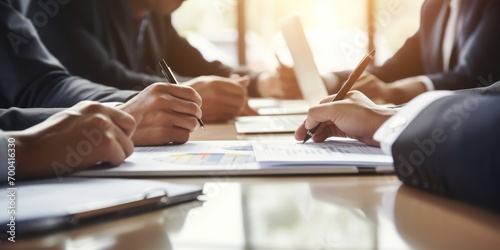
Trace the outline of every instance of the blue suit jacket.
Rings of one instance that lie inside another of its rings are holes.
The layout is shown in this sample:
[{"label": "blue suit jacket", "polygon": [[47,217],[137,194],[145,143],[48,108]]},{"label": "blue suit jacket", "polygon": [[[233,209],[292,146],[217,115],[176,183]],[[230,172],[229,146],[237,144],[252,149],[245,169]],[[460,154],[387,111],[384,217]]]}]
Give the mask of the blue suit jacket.
[{"label": "blue suit jacket", "polygon": [[405,184],[423,189],[435,193],[470,203],[500,212],[500,129],[500,88],[500,82],[488,88],[477,89],[457,92],[456,94],[437,100],[421,112],[397,139],[392,148],[395,169],[400,178]]},{"label": "blue suit jacket", "polygon": [[[62,109],[49,109],[69,107],[83,100],[90,100],[106,102],[124,101],[137,93],[133,91],[123,91],[90,82],[80,78],[70,76],[66,70],[55,57],[51,55],[40,41],[37,32],[29,20],[25,18],[11,7],[6,0],[0,0],[0,129],[7,130],[18,130],[27,128],[44,120]],[[36,109],[24,109],[26,108],[38,108]]]},{"label": "blue suit jacket", "polygon": [[[397,51],[395,55],[379,67],[371,67],[367,70],[386,83],[410,77],[424,75],[429,77],[437,90],[454,90],[487,86],[500,80],[500,33],[498,29],[500,25],[500,1],[494,0],[460,0],[459,18],[463,24],[458,30],[458,38],[454,48],[450,62],[450,72],[443,72],[442,48],[444,32],[447,21],[446,13],[442,6],[447,4],[450,0],[426,0],[422,6],[420,27],[416,34],[409,38],[401,48]],[[337,73],[341,80],[346,81],[349,72]]]}]

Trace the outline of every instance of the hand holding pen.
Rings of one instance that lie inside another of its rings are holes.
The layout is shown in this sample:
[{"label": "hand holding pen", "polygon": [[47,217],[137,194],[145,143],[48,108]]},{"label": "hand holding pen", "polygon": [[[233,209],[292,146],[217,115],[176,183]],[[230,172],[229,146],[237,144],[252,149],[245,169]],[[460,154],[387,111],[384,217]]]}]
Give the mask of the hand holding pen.
[{"label": "hand holding pen", "polygon": [[[376,52],[377,51],[373,50],[371,52],[366,55],[350,75],[348,79],[344,84],[338,93],[332,101],[333,102],[338,101],[344,99],[346,95],[350,90],[356,81],[357,81],[369,64],[373,59]],[[303,143],[307,142],[309,139],[313,137],[319,127],[320,127],[321,123],[312,129],[308,131],[303,140]]]},{"label": "hand holding pen", "polygon": [[[174,84],[178,84],[178,82],[170,68],[167,64],[165,60],[162,59],[158,64],[159,64],[160,68],[162,73],[169,83]],[[197,120],[202,129],[205,130],[205,127],[203,121],[199,118],[197,118]]]}]

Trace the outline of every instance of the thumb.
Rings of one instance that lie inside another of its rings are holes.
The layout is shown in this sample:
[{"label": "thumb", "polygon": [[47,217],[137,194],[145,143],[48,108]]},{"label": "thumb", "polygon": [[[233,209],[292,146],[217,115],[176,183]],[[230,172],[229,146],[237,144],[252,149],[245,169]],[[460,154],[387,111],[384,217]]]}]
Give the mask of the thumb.
[{"label": "thumb", "polygon": [[335,117],[335,114],[337,110],[332,107],[337,103],[324,103],[326,104],[321,104],[313,107],[309,109],[308,115],[307,119],[305,123],[305,128],[307,129],[311,129],[315,127],[320,123],[322,122],[331,121],[333,122],[332,117]]}]

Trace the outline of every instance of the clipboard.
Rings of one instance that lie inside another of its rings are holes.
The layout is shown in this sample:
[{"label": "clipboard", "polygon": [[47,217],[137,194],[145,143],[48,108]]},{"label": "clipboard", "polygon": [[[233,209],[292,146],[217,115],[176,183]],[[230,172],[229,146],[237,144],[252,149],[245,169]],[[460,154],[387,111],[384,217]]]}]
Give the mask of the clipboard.
[{"label": "clipboard", "polygon": [[[72,228],[109,219],[163,208],[194,200],[202,193],[202,186],[183,185],[147,180],[113,179],[97,178],[67,178],[61,183],[56,179],[19,183],[16,192],[17,209],[15,215],[15,236],[28,236]],[[2,237],[9,229],[10,215],[5,212],[0,215],[0,227],[2,231]],[[0,191],[0,195],[6,197],[7,193],[13,190],[4,185]],[[8,207],[7,199],[1,199],[0,207]]]}]

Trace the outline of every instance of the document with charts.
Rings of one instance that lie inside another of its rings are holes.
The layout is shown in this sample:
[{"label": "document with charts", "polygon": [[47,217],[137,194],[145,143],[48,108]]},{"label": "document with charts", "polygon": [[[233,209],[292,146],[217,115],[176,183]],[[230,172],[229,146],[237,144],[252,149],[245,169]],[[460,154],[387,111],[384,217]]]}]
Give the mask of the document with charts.
[{"label": "document with charts", "polygon": [[351,140],[332,140],[321,143],[308,143],[296,142],[292,143],[288,142],[273,141],[269,142],[253,142],[253,148],[256,159],[260,164],[267,165],[302,165],[306,164],[317,165],[344,164],[367,165],[393,165],[392,157],[384,154],[380,148],[372,147],[360,142]]},{"label": "document with charts", "polygon": [[282,141],[256,142],[248,141],[203,141],[189,142],[185,144],[154,147],[137,147],[132,155],[121,165],[117,167],[102,166],[76,173],[75,176],[122,177],[137,176],[223,176],[246,175],[315,174],[328,174],[359,173],[361,168],[365,171],[371,169],[381,172],[393,172],[391,157],[383,155],[380,149],[369,147],[361,143],[353,141],[331,141],[323,143],[309,143],[304,145],[292,140]]}]

